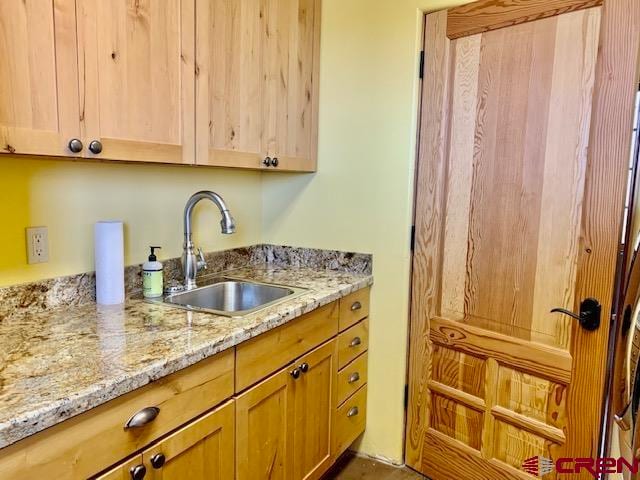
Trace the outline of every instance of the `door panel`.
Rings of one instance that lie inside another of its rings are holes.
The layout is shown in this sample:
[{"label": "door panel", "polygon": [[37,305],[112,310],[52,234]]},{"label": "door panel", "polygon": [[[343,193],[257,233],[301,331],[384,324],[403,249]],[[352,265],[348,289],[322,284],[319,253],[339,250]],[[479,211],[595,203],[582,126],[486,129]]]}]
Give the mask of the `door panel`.
[{"label": "door panel", "polygon": [[250,1],[239,2],[232,0],[196,0],[197,74],[196,88],[197,92],[196,120],[197,128],[197,163],[202,164],[256,168],[268,168],[262,162],[267,156],[278,158],[278,170],[315,170],[316,149],[319,27],[320,23],[320,0]]},{"label": "door panel", "polygon": [[309,369],[294,383],[295,395],[295,410],[294,439],[295,453],[293,457],[294,479],[306,479],[317,478],[327,469],[331,462],[331,427],[336,404],[337,386],[337,341],[334,339],[296,361],[296,364],[307,364]]},{"label": "door panel", "polygon": [[[521,463],[535,456],[554,459],[560,456],[595,457],[596,453],[610,298],[613,289],[615,260],[627,157],[594,156],[593,145],[612,131],[590,128],[612,111],[604,108],[593,96],[597,83],[609,79],[598,64],[608,44],[601,35],[623,20],[612,13],[625,7],[640,16],[640,8],[625,1],[607,0],[602,7],[600,2],[543,2],[531,16],[518,9],[518,2],[481,2],[425,16],[425,68],[416,206],[416,245],[413,274],[409,413],[407,435],[407,464],[433,478],[527,478]],[[603,304],[603,324],[596,333],[585,332],[573,318],[549,311],[556,306],[576,311],[582,298],[595,295]],[[619,89],[628,89],[628,111],[632,113],[635,79],[621,74]],[[638,21],[625,40],[637,47]],[[474,21],[449,26],[448,21],[460,22],[460,9]],[[608,218],[595,236],[592,227],[602,215]],[[594,185],[608,185],[597,199],[593,198]],[[589,281],[591,271],[600,273],[597,282]],[[618,154],[629,138],[619,138]],[[617,99],[623,112],[627,107],[623,97]],[[635,65],[637,55],[627,59]],[[598,170],[601,163],[612,168]]]},{"label": "door panel", "polygon": [[109,159],[180,163],[194,163],[194,106],[195,102],[194,67],[195,0],[174,0],[158,3],[147,0],[120,0],[105,2],[94,0],[78,0],[78,21],[80,74],[80,89],[82,101],[83,133],[87,144],[93,140],[100,140],[104,146],[102,152],[96,155],[86,150],[84,156]]},{"label": "door panel", "polygon": [[289,480],[292,476],[293,446],[293,433],[295,418],[295,404],[293,383],[288,367],[239,396],[236,401],[236,467],[238,480]]},{"label": "door panel", "polygon": [[[143,460],[147,470],[147,477],[151,480],[180,480],[184,479],[199,480],[226,480],[234,478],[234,402],[232,401],[192,422],[150,448],[143,452]],[[154,466],[152,459],[157,455],[164,455],[164,463],[160,466]]]},{"label": "door panel", "polygon": [[3,60],[3,67],[0,74],[0,153],[34,154],[39,155],[75,156],[68,148],[68,143],[71,139],[80,137],[77,67],[75,4],[73,0],[60,0],[54,1],[36,0],[27,2],[0,2],[0,56]]}]

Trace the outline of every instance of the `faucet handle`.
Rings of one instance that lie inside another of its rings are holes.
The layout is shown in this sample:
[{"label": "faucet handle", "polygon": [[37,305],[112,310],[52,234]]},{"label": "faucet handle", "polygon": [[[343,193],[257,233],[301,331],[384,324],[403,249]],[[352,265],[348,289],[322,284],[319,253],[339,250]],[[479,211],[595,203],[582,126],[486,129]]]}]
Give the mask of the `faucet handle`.
[{"label": "faucet handle", "polygon": [[201,248],[198,248],[198,250],[197,271],[204,270],[202,269],[206,270],[207,268],[207,263],[204,257],[204,255]]}]

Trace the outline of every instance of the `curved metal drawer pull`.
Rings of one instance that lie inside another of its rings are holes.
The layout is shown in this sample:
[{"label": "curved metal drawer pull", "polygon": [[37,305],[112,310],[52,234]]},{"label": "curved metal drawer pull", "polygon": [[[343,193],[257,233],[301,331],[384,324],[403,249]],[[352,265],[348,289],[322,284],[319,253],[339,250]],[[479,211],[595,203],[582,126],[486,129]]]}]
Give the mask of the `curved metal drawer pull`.
[{"label": "curved metal drawer pull", "polygon": [[351,417],[355,416],[359,414],[359,410],[357,406],[353,406],[349,411],[348,410],[347,417]]},{"label": "curved metal drawer pull", "polygon": [[361,302],[357,301],[352,304],[351,309],[352,311],[356,311],[362,308],[362,306]]},{"label": "curved metal drawer pull", "polygon": [[629,431],[633,422],[632,415],[631,401],[620,413],[614,415],[614,419],[617,424],[621,430],[625,431]]},{"label": "curved metal drawer pull", "polygon": [[158,415],[161,410],[157,407],[146,407],[133,415],[128,419],[124,426],[125,429],[136,428],[142,427],[148,424],[154,420]]},{"label": "curved metal drawer pull", "polygon": [[356,347],[360,345],[361,345],[362,342],[360,337],[356,336],[351,342],[349,346],[352,347]]},{"label": "curved metal drawer pull", "polygon": [[358,372],[353,372],[349,377],[348,382],[349,384],[354,383],[360,380],[360,376]]}]

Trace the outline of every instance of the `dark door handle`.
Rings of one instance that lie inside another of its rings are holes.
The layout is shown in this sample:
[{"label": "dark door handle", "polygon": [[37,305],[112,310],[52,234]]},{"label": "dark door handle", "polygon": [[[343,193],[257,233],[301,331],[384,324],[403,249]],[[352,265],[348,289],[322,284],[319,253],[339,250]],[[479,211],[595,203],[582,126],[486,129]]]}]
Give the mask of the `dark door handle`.
[{"label": "dark door handle", "polygon": [[580,325],[585,329],[589,331],[593,331],[600,327],[601,307],[599,301],[593,298],[586,298],[581,302],[579,315],[573,312],[563,308],[553,308],[550,313],[561,313],[569,316],[579,321]]}]

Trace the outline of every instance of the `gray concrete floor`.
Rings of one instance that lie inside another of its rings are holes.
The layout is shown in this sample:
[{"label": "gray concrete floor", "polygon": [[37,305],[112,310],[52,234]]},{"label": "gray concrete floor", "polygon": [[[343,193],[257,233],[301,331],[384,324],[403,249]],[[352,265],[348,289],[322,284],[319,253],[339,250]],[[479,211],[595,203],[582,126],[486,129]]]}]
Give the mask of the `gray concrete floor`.
[{"label": "gray concrete floor", "polygon": [[339,460],[331,471],[326,474],[323,480],[429,480],[423,476],[407,468],[397,468],[368,458],[360,457],[347,453]]}]

